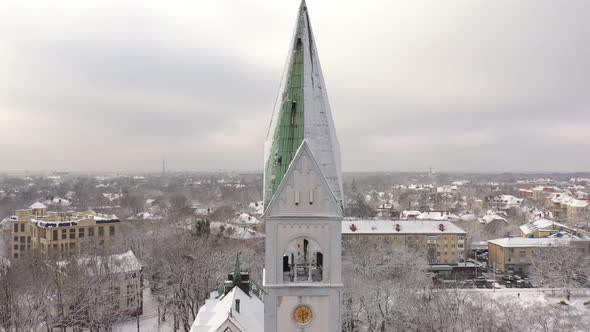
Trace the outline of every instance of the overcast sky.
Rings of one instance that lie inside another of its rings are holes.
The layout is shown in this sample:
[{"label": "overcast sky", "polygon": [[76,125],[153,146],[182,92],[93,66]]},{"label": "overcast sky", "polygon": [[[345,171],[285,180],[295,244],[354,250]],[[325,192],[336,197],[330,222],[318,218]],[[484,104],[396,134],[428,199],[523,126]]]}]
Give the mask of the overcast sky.
[{"label": "overcast sky", "polygon": [[[263,145],[299,6],[299,0],[221,0],[151,1],[97,0],[41,1],[1,0],[0,11],[0,170],[40,170],[147,171],[160,169],[163,155],[170,170],[262,170]],[[426,170],[430,166],[442,171],[590,171],[590,0],[448,1],[387,0],[377,1],[307,0],[341,149],[344,171],[403,171]]]}]

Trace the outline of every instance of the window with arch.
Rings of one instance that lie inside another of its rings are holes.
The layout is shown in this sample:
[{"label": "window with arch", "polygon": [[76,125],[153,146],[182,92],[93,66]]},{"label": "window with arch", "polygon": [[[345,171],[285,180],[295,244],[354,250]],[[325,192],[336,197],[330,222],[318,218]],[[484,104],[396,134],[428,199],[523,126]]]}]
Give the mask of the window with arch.
[{"label": "window with arch", "polygon": [[284,250],[282,264],[283,282],[290,283],[322,282],[323,278],[324,259],[322,249],[316,241],[308,237],[299,237],[288,243]]}]

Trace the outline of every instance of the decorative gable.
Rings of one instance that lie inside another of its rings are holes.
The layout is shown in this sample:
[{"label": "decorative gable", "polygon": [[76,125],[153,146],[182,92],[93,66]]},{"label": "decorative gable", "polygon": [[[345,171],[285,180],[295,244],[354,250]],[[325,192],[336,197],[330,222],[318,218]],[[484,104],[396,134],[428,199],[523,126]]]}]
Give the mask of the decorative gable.
[{"label": "decorative gable", "polygon": [[265,217],[309,216],[328,217],[343,217],[343,212],[340,203],[336,199],[327,182],[306,140],[304,140],[298,149],[281,183],[273,196],[265,213]]}]

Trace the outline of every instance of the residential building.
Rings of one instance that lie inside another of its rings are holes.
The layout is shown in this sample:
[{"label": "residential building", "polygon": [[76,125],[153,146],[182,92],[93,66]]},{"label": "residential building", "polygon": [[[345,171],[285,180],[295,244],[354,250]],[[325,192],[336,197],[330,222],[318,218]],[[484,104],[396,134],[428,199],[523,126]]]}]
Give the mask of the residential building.
[{"label": "residential building", "polygon": [[511,238],[503,238],[488,241],[488,255],[489,259],[488,266],[494,267],[502,272],[512,271],[521,274],[528,274],[531,259],[540,248],[572,245],[579,248],[590,255],[590,239],[586,238],[581,239],[559,238],[537,238],[513,237]]},{"label": "residential building", "polygon": [[488,198],[492,208],[495,208],[501,210],[507,210],[520,207],[523,201],[523,199],[522,198],[518,198],[511,195],[499,195],[489,198]]},{"label": "residential building", "polygon": [[545,198],[545,206],[554,214],[555,218],[562,219],[574,222],[586,216],[589,210],[589,202],[586,200],[581,200],[571,196],[566,193],[552,193]]},{"label": "residential building", "polygon": [[457,264],[465,261],[466,232],[454,224],[448,221],[430,220],[343,220],[342,225],[342,240],[346,241],[353,238],[370,239],[380,241],[396,247],[415,251],[425,256],[431,264]]},{"label": "residential building", "polygon": [[98,248],[104,253],[108,253],[111,243],[117,235],[119,220],[116,216],[97,213],[91,210],[80,212],[61,212],[47,211],[47,207],[41,203],[35,203],[27,209],[17,210],[14,216],[9,219],[12,224],[12,240],[11,252],[13,258],[19,258],[30,251],[35,250],[44,256],[66,256],[79,253],[81,243],[85,241],[94,241]]},{"label": "residential building", "polygon": [[588,209],[589,204],[587,200],[572,199],[567,205],[566,211],[568,221],[576,222],[583,218],[587,217]]},{"label": "residential building", "polygon": [[550,194],[562,191],[560,188],[554,187],[541,186],[537,186],[532,189],[533,194],[532,199],[536,201],[543,201]]},{"label": "residential building", "polygon": [[495,212],[491,211],[488,211],[487,214],[480,218],[477,218],[477,221],[481,224],[485,224],[485,225],[497,223],[500,224],[508,224],[508,222],[506,218],[505,219],[506,214],[502,211]]},{"label": "residential building", "polygon": [[[143,314],[143,291],[144,287],[143,278],[143,267],[132,251],[124,252],[126,253],[104,256],[98,256],[84,257],[73,260],[58,262],[64,274],[75,273],[81,272],[95,282],[91,294],[96,297],[87,299],[96,303],[101,303],[102,308],[95,308],[101,310],[107,310],[115,314],[119,317],[132,317]],[[56,314],[56,303],[50,313]],[[71,264],[75,264],[74,269],[70,269]]]}]

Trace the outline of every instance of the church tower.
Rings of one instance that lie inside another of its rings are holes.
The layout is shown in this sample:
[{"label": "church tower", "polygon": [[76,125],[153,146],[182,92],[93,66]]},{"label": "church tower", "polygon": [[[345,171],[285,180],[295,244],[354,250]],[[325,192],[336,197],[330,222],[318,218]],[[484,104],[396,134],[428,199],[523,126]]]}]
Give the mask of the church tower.
[{"label": "church tower", "polygon": [[306,5],[304,0],[300,5],[296,26],[265,145],[264,196],[266,240],[264,286],[266,292],[264,304],[264,323],[266,332],[341,332],[341,305],[342,295],[341,266],[341,223],[343,216],[343,197],[339,147],[335,132],[325,85]]}]

